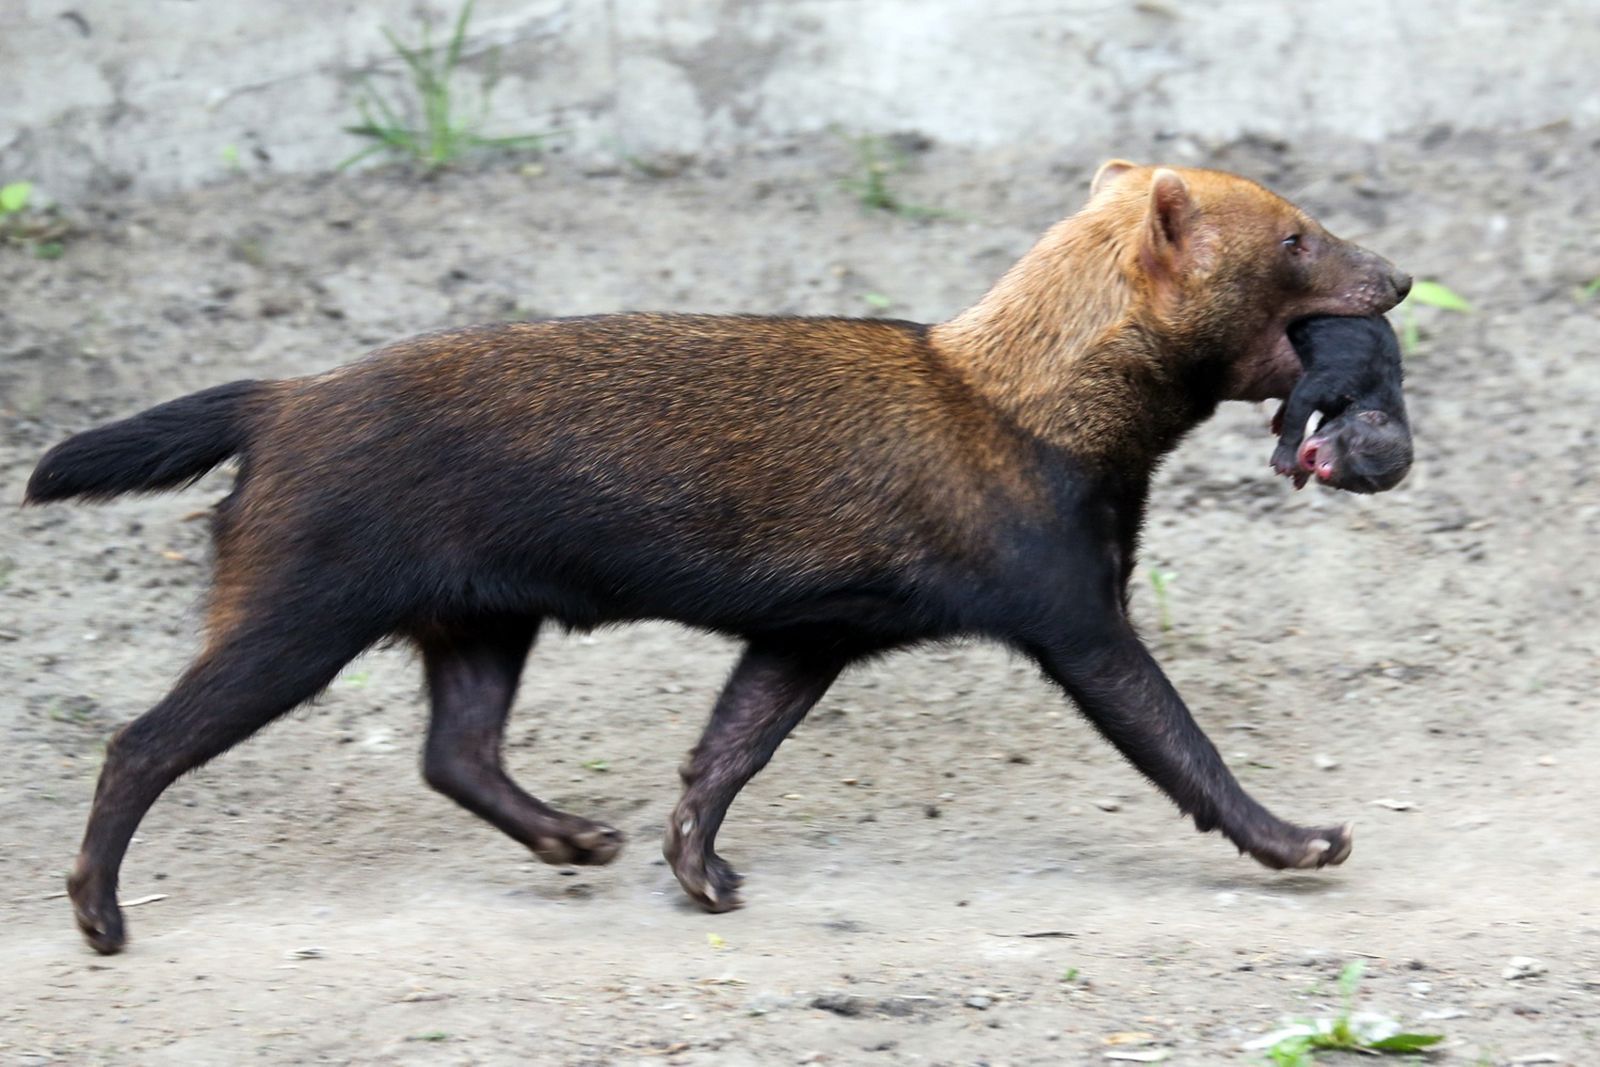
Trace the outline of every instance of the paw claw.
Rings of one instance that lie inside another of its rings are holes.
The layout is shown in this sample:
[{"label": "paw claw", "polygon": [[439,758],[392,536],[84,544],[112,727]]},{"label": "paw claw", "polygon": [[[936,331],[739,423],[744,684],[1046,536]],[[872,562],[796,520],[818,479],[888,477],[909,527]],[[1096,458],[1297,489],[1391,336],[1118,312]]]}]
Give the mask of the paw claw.
[{"label": "paw claw", "polygon": [[1340,838],[1338,846],[1326,859],[1327,865],[1337,865],[1343,863],[1353,851],[1354,822],[1347,822],[1340,827]]},{"label": "paw claw", "polygon": [[1259,862],[1272,869],[1310,870],[1340,864],[1350,855],[1353,845],[1353,828],[1349,823],[1337,829],[1330,828],[1311,830],[1285,824],[1277,834],[1260,841],[1246,841],[1244,848]]},{"label": "paw claw", "polygon": [[620,852],[625,839],[623,834],[614,828],[601,824],[583,822],[580,829],[561,833],[557,836],[541,836],[536,838],[532,849],[541,861],[553,865],[601,866],[610,863]]},{"label": "paw claw", "polygon": [[121,951],[126,942],[126,935],[119,909],[114,909],[108,918],[102,916],[97,909],[87,909],[76,904],[74,908],[76,924],[89,946],[102,955],[112,955]]},{"label": "paw claw", "polygon": [[1323,838],[1315,838],[1307,843],[1303,852],[1296,865],[1299,869],[1306,869],[1320,867],[1326,862],[1325,854],[1329,852],[1332,846],[1330,842]]},{"label": "paw claw", "polygon": [[706,911],[714,913],[727,912],[743,905],[736,889],[744,879],[703,841],[677,832],[681,825],[693,825],[692,821],[685,819],[683,823],[670,825],[663,851],[677,879],[687,895]]},{"label": "paw claw", "polygon": [[613,828],[604,826],[598,826],[591,830],[575,835],[571,839],[572,843],[585,850],[595,850],[607,845],[615,844],[621,842],[621,834]]}]

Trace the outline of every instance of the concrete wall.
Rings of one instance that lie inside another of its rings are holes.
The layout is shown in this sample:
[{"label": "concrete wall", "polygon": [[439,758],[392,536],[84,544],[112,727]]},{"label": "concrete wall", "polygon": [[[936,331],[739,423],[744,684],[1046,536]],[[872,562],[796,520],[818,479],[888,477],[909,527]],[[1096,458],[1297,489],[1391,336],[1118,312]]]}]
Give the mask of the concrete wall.
[{"label": "concrete wall", "polygon": [[[1560,121],[1600,128],[1600,0],[1515,4],[1507,0],[1385,0],[1197,2],[1088,0],[479,0],[468,49],[476,68],[497,50],[503,76],[494,95],[487,133],[563,129],[565,150],[589,156],[719,153],[837,126],[868,132],[918,130],[942,141],[984,146],[1023,141],[1065,146],[1113,146],[1119,136],[1171,130],[1210,140],[1251,132],[1287,138],[1329,134],[1375,140],[1447,123],[1459,128],[1522,128]],[[412,40],[428,14],[442,27],[458,8],[449,0],[0,0],[0,179],[29,177],[63,198],[126,180],[153,189],[204,181],[239,165],[251,170],[327,170],[360,146],[340,128],[354,120],[354,98],[363,75],[400,86],[383,25]]]}]

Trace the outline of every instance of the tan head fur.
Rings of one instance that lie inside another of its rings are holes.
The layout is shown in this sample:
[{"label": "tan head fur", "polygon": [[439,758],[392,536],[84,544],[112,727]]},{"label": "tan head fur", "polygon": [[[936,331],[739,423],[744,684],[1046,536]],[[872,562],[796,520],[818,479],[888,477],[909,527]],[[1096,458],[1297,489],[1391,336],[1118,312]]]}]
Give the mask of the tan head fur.
[{"label": "tan head fur", "polygon": [[1159,454],[1222,399],[1262,399],[1286,395],[1301,370],[1284,331],[1291,320],[1310,314],[1364,315],[1386,311],[1401,299],[1410,281],[1382,258],[1336,238],[1294,205],[1247,179],[1212,170],[1142,166],[1113,159],[1095,174],[1088,205],[1052,228],[977,304],[933,331],[933,342],[1023,426],[1082,451],[1099,451],[1122,459]]}]

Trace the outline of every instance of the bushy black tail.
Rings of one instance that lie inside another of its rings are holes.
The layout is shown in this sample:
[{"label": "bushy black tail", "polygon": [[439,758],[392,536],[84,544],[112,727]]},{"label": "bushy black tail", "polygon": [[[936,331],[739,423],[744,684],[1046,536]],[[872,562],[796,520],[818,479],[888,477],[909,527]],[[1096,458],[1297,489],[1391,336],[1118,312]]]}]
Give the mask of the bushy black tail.
[{"label": "bushy black tail", "polygon": [[210,388],[157,406],[132,417],[73,436],[47,452],[30,477],[24,501],[36,503],[79,497],[100,501],[126,492],[171,489],[190,483],[247,445],[248,412],[265,383],[246,380]]}]

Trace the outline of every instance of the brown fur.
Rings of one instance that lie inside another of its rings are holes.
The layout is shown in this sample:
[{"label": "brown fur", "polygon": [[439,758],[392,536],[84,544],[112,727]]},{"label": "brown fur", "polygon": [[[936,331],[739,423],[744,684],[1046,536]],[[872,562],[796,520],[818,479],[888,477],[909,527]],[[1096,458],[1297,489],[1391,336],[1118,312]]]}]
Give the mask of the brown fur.
[{"label": "brown fur", "polygon": [[[1300,371],[1284,333],[1290,321],[1312,314],[1370,314],[1391,307],[1393,268],[1377,257],[1341,243],[1298,208],[1253,182],[1217,171],[1143,167],[1112,160],[1096,176],[1091,201],[1083,210],[1053,227],[977,304],[932,331],[932,341],[996,405],[1028,430],[1082,455],[1094,455],[1125,470],[1146,469],[1222,399],[1257,400],[1286,395]],[[1276,255],[1282,237],[1307,234],[1324,244],[1312,277],[1296,277]],[[1167,203],[1185,229],[1178,248],[1163,233],[1154,201],[1158,176],[1166,187],[1185,190]]]},{"label": "brown fur", "polygon": [[176,486],[236,453],[241,475],[215,518],[217,561],[206,648],[168,697],[114,737],[70,888],[80,926],[99,951],[117,951],[125,938],[114,890],[123,852],[143,813],[170,782],[316,693],[351,658],[384,637],[409,637],[422,652],[433,709],[423,768],[428,782],[552,862],[607,863],[621,844],[615,830],[547,807],[512,783],[499,764],[499,737],[527,651],[544,617],[580,627],[659,617],[742,636],[749,644],[683,773],[685,792],[669,823],[666,852],[684,889],[711,911],[735,906],[737,877],[712,847],[727,805],[843,668],[887,649],[963,634],[1002,640],[1032,656],[1119,749],[1196,820],[1272,866],[1321,866],[1349,854],[1348,831],[1299,827],[1275,818],[1240,789],[1132,631],[1124,606],[1150,474],[1160,457],[1223,400],[1285,395],[1299,371],[1284,328],[1306,314],[1381,314],[1410,284],[1381,258],[1340,242],[1291,205],[1251,182],[1217,172],[1143,168],[1117,161],[1101,170],[1085,210],[1052,228],[978,303],[941,326],[881,321],[636,314],[475,327],[411,338],[330,373],[291,381],[223,385],[66,440],[43,459],[28,485],[32,502]]}]

